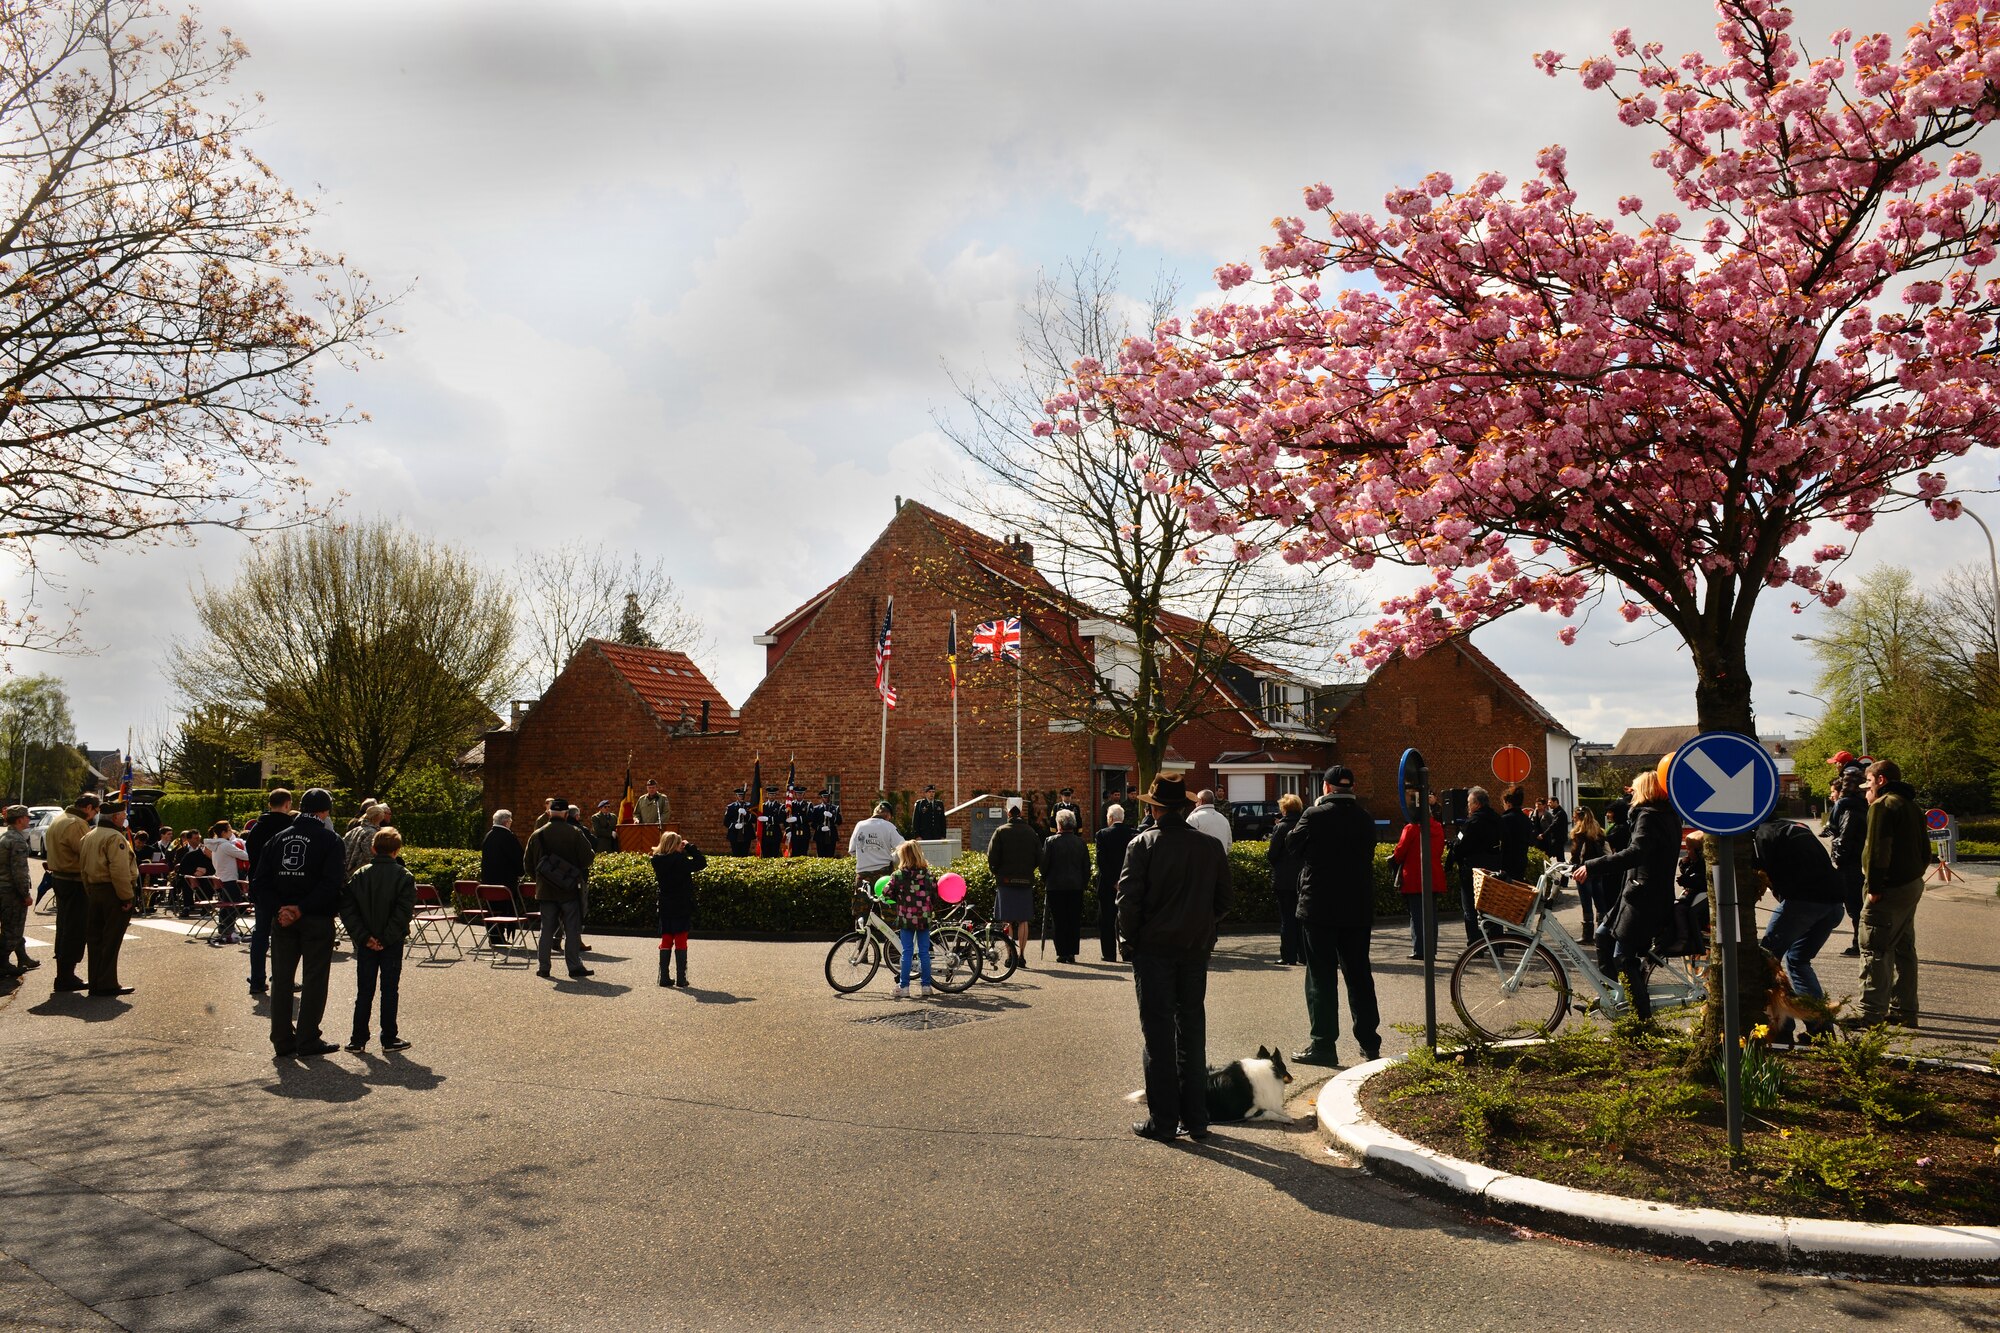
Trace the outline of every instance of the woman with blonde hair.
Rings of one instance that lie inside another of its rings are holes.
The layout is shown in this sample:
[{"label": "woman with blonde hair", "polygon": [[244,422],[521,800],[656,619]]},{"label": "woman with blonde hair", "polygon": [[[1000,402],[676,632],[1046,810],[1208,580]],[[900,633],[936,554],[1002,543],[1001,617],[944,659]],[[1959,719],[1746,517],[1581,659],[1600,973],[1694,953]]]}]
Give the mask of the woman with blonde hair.
[{"label": "woman with blonde hair", "polygon": [[[659,959],[659,986],[688,986],[687,964],[688,942],[695,905],[693,876],[706,868],[706,857],[699,849],[676,832],[671,830],[663,832],[651,858],[658,888],[658,910],[660,934]],[[670,953],[678,976],[669,976]]]},{"label": "woman with blonde hair", "polygon": [[1591,877],[1624,872],[1625,881],[1607,924],[1616,943],[1616,964],[1627,989],[1632,1011],[1644,1020],[1652,1017],[1647,977],[1647,957],[1664,936],[1672,933],[1673,901],[1681,838],[1681,822],[1655,772],[1642,772],[1634,779],[1631,839],[1625,848],[1587,861],[1573,872],[1573,882],[1582,887]]},{"label": "woman with blonde hair", "polygon": [[929,999],[933,995],[930,933],[931,917],[937,893],[937,881],[923,854],[921,842],[909,839],[897,846],[895,866],[883,891],[882,898],[900,935],[900,966],[895,998],[908,999],[913,954],[920,963],[920,998]]},{"label": "woman with blonde hair", "polygon": [[[1572,865],[1580,865],[1605,854],[1609,849],[1605,830],[1587,807],[1580,804],[1569,829],[1567,861]],[[1579,891],[1581,903],[1581,939],[1588,941],[1595,936],[1596,895],[1588,888]]]}]

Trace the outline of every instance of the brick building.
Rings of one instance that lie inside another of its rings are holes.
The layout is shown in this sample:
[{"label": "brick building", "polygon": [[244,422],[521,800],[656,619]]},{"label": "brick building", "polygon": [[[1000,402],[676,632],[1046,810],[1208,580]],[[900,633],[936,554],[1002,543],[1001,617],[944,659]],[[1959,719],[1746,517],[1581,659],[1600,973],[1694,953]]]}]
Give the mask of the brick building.
[{"label": "brick building", "polygon": [[[953,721],[945,648],[952,610],[959,619],[958,798],[1016,791],[1015,668],[972,654],[973,626],[1011,612],[1025,586],[1057,603],[1026,545],[993,539],[923,505],[906,502],[846,575],[776,621],[757,641],[766,648],[766,674],[738,710],[682,655],[591,641],[516,725],[485,737],[486,807],[536,811],[551,793],[588,805],[621,792],[629,752],[635,781],[656,777],[671,801],[675,826],[711,846],[720,843],[721,811],[760,759],[766,787],[780,785],[791,768],[806,791],[835,790],[850,826],[877,792],[878,764],[890,791],[904,801],[930,783],[953,802]],[[1273,799],[1283,791],[1315,792],[1317,774],[1337,760],[1354,765],[1366,789],[1393,782],[1394,760],[1411,734],[1425,734],[1435,773],[1452,772],[1444,731],[1462,735],[1466,755],[1532,737],[1539,767],[1555,722],[1468,644],[1384,668],[1345,696],[1333,729],[1324,727],[1323,688],[1270,664],[1242,657],[1214,684],[1219,708],[1175,733],[1168,768],[1232,801]],[[1021,724],[1020,786],[1042,803],[1067,786],[1094,822],[1131,780],[1129,745],[1083,731],[1075,710],[1036,709],[1032,695]],[[1094,654],[1112,650],[1117,628],[1082,613],[1034,625],[1026,651],[1048,651],[1045,636],[1067,640]],[[895,598],[891,682],[898,696],[884,744],[872,655],[887,603]],[[1453,690],[1470,705],[1453,708]],[[935,577],[943,561],[954,577]]]}]

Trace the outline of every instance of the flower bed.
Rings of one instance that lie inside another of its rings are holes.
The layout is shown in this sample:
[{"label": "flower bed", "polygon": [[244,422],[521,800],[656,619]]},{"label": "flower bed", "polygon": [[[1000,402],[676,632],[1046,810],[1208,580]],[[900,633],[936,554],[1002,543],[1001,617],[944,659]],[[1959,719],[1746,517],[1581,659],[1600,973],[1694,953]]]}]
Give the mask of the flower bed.
[{"label": "flower bed", "polygon": [[1574,1031],[1542,1044],[1480,1049],[1434,1059],[1424,1050],[1370,1081],[1361,1092],[1363,1107],[1380,1124],[1431,1149],[1509,1173],[1580,1189],[1688,1206],[1839,1220],[1987,1226],[2000,1218],[2000,1078],[1989,1068],[1916,1062],[1897,1055],[1880,1031],[1791,1051],[1749,1048],[1775,1090],[1746,1112],[1745,1163],[1730,1169],[1721,1093],[1682,1037],[1611,1037]]}]

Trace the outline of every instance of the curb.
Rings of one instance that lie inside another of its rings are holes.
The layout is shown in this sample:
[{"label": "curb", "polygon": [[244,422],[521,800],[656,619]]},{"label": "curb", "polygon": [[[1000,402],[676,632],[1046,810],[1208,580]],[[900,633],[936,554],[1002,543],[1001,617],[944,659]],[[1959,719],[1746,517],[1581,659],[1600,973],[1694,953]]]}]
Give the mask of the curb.
[{"label": "curb", "polygon": [[1752,1267],[1899,1279],[1971,1279],[2000,1277],[2000,1227],[1861,1223],[1745,1213],[1653,1203],[1533,1180],[1441,1154],[1401,1136],[1371,1118],[1359,1102],[1361,1085],[1400,1061],[1383,1058],[1342,1072],[1323,1087],[1315,1104],[1321,1131],[1373,1172],[1424,1193],[1500,1219],[1571,1238],[1627,1245],[1657,1253]]}]

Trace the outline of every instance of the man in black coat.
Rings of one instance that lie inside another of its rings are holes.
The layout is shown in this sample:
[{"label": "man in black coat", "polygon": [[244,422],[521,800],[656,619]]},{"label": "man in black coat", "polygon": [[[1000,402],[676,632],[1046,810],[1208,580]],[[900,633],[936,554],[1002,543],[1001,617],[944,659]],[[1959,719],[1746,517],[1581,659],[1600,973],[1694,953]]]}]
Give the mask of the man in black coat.
[{"label": "man in black coat", "polygon": [[1519,786],[1510,786],[1503,795],[1504,811],[1500,817],[1502,834],[1500,872],[1504,877],[1517,882],[1526,882],[1528,870],[1528,852],[1535,843],[1535,829],[1523,809],[1524,795]]},{"label": "man in black coat", "polygon": [[815,851],[818,856],[831,857],[838,854],[838,836],[842,819],[841,808],[828,788],[820,793],[822,799],[812,807],[813,830]]},{"label": "man in black coat", "polygon": [[[1780,905],[1767,924],[1760,947],[1781,960],[1795,992],[1823,1000],[1824,993],[1811,962],[1843,917],[1845,896],[1840,879],[1822,841],[1803,825],[1775,816],[1757,828],[1754,838],[1755,859],[1770,879],[1772,890]],[[1780,1024],[1779,1039],[1789,1038],[1792,1021],[1788,1016]]]},{"label": "man in black coat", "polygon": [[946,805],[937,797],[935,785],[929,785],[924,788],[924,796],[914,803],[912,814],[913,837],[922,840],[940,840],[946,837]]},{"label": "man in black coat", "polygon": [[744,798],[748,790],[740,785],[735,792],[736,799],[732,800],[725,809],[723,818],[725,834],[731,857],[743,857],[750,855],[754,834],[756,811]]},{"label": "man in black coat", "polygon": [[[512,829],[513,816],[509,810],[497,810],[482,843],[479,883],[502,886],[517,894],[524,868],[523,844]],[[503,926],[489,928],[489,945],[497,946],[508,941],[511,935],[511,928]]]},{"label": "man in black coat", "polygon": [[1859,957],[1858,926],[1863,903],[1864,857],[1868,811],[1862,768],[1856,764],[1843,769],[1836,779],[1836,797],[1828,817],[1832,839],[1832,860],[1842,884],[1844,906],[1853,929],[1850,945],[1842,951],[1845,956]]},{"label": "man in black coat", "polygon": [[1503,861],[1503,828],[1500,816],[1493,810],[1490,795],[1483,787],[1472,787],[1467,792],[1468,813],[1455,848],[1455,858],[1468,945],[1481,937],[1474,894],[1474,871],[1478,869],[1501,873]]},{"label": "man in black coat", "polygon": [[1337,986],[1343,973],[1352,1015],[1352,1033],[1366,1061],[1380,1055],[1379,1013],[1369,953],[1374,915],[1374,820],[1354,793],[1354,774],[1338,765],[1325,773],[1323,797],[1304,813],[1287,836],[1287,852],[1300,861],[1297,906],[1305,971],[1305,996],[1311,1031],[1309,1044],[1289,1057],[1296,1063],[1335,1066],[1339,1018]]},{"label": "man in black coat", "polygon": [[1079,947],[1083,893],[1091,878],[1091,851],[1077,831],[1076,815],[1069,811],[1061,811],[1056,816],[1056,832],[1043,841],[1038,867],[1047,897],[1050,931],[1056,945],[1058,962],[1067,965],[1075,963]]},{"label": "man in black coat", "polygon": [[251,941],[251,972],[248,980],[250,994],[257,997],[266,994],[267,964],[270,949],[276,906],[261,896],[257,888],[257,873],[262,849],[279,833],[293,824],[297,818],[292,806],[292,792],[277,787],[267,794],[267,811],[253,820],[244,837],[247,858],[251,867],[251,897],[254,907]]},{"label": "man in black coat", "polygon": [[1156,778],[1144,800],[1157,814],[1158,824],[1131,839],[1118,883],[1119,934],[1125,956],[1132,962],[1144,1051],[1144,1076],[1149,1117],[1131,1127],[1141,1137],[1170,1142],[1182,1129],[1199,1142],[1208,1137],[1205,999],[1207,972],[1220,920],[1230,902],[1229,863],[1220,843],[1186,824],[1190,801],[1181,779]]},{"label": "man in black coat", "polygon": [[1125,807],[1114,804],[1107,809],[1107,826],[1096,834],[1096,882],[1100,908],[1100,944],[1103,961],[1117,962],[1117,886],[1128,848],[1137,831],[1128,824]]},{"label": "man in black coat", "polygon": [[[271,1040],[277,1056],[315,1057],[338,1049],[321,1038],[320,1025],[325,1009],[334,938],[334,923],[346,877],[346,847],[331,827],[332,797],[326,789],[312,788],[300,798],[300,816],[266,841],[253,870],[253,890],[259,903],[271,903],[277,912],[272,930],[271,989]],[[295,982],[298,986],[298,1011],[294,1022],[293,997]]]}]

